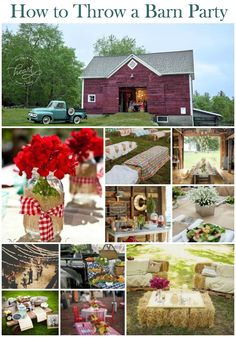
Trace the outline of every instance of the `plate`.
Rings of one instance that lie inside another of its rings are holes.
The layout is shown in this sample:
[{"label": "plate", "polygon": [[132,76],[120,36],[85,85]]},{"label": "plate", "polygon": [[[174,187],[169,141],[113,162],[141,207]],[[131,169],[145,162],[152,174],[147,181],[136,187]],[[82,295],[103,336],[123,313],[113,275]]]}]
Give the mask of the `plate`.
[{"label": "plate", "polygon": [[44,302],[42,304],[41,302],[41,307],[44,309],[48,308],[48,303]]},{"label": "plate", "polygon": [[17,320],[21,319],[21,314],[17,313],[16,313],[12,316],[13,320]]},{"label": "plate", "polygon": [[[187,237],[187,229],[190,230],[192,230],[200,226],[201,224],[201,223],[195,226],[194,227],[190,226],[185,230],[184,230],[182,234],[182,238],[183,242],[190,242],[188,238]],[[210,243],[225,242],[226,235],[225,233],[221,233],[221,235],[220,240],[215,242],[216,241],[198,241],[200,242],[191,241],[192,244],[192,242],[195,243],[210,242]],[[218,227],[222,227],[214,224],[210,224]]]}]

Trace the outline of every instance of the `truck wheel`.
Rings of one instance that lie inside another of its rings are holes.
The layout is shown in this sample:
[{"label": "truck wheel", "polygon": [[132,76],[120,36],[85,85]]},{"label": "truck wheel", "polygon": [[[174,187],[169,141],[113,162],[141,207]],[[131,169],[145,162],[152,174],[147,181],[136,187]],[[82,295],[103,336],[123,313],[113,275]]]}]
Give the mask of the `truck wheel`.
[{"label": "truck wheel", "polygon": [[50,124],[51,118],[49,116],[45,116],[42,118],[42,122],[45,126],[46,125]]},{"label": "truck wheel", "polygon": [[79,116],[75,116],[73,120],[73,123],[76,124],[80,124],[81,118]]},{"label": "truck wheel", "polygon": [[75,109],[73,108],[69,108],[68,110],[68,114],[69,116],[73,116],[75,113]]}]

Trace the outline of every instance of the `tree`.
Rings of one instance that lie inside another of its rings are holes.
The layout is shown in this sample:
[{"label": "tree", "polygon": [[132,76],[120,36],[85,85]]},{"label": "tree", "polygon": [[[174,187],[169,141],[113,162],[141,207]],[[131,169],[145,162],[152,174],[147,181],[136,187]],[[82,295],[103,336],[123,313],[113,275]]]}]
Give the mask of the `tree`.
[{"label": "tree", "polygon": [[223,91],[219,91],[218,95],[212,97],[212,106],[213,112],[216,112],[222,114],[223,117],[227,124],[231,125],[233,124],[234,114],[234,100],[226,96]]},{"label": "tree", "polygon": [[[8,106],[11,105],[20,105],[29,106],[46,105],[52,99],[64,99],[70,104],[78,104],[80,100],[80,82],[79,78],[83,64],[76,59],[75,53],[74,49],[65,46],[62,35],[57,26],[45,24],[21,24],[18,31],[14,34],[7,29],[3,32],[2,44],[3,56],[3,104]],[[16,69],[20,70],[16,78]]]},{"label": "tree", "polygon": [[204,152],[215,151],[219,150],[220,144],[220,142],[219,137],[209,136],[195,136],[191,137],[185,137],[184,142],[185,143],[193,143],[196,145],[197,151]]},{"label": "tree", "polygon": [[97,40],[95,44],[94,45],[94,51],[95,55],[102,56],[120,56],[118,55],[143,54],[147,52],[143,46],[139,47],[136,44],[136,40],[127,36],[126,36],[121,39],[116,38],[114,35],[110,35],[107,37],[103,37]]}]

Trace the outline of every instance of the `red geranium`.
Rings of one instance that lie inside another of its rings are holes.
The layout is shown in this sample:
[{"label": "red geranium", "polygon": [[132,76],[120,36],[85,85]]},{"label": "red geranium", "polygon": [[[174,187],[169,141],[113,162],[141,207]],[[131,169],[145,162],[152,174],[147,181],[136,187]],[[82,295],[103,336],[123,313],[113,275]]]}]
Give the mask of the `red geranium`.
[{"label": "red geranium", "polygon": [[89,158],[91,152],[92,152],[94,157],[99,157],[103,156],[103,138],[97,136],[97,132],[94,130],[90,128],[84,128],[79,131],[75,131],[71,132],[71,138],[68,138],[66,143],[74,154],[76,154],[77,158],[77,160],[81,163],[85,161]]},{"label": "red geranium", "polygon": [[71,152],[67,145],[62,143],[59,137],[55,135],[51,136],[46,136],[42,137],[38,134],[33,136],[31,142],[22,148],[22,149],[16,156],[13,160],[16,165],[19,169],[19,176],[24,172],[26,173],[28,179],[32,177],[32,172],[35,168],[40,176],[47,177],[51,171],[59,180],[63,178],[65,174],[75,175],[75,167],[77,164],[75,157]]},{"label": "red geranium", "polygon": [[170,282],[170,281],[164,278],[162,278],[158,276],[153,276],[153,277],[150,281],[150,286],[155,289],[164,289],[168,287]]}]

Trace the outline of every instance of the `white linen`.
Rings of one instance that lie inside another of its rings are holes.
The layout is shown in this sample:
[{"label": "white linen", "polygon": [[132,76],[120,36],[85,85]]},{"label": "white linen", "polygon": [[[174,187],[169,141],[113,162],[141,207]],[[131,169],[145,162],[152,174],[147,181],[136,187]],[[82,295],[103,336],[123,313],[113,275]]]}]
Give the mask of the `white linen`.
[{"label": "white linen", "polygon": [[217,272],[218,275],[226,278],[234,278],[234,267],[233,265],[219,264],[218,264],[216,268]]},{"label": "white linen", "polygon": [[211,277],[206,277],[205,282],[205,288],[211,290],[224,293],[234,293],[234,279],[232,278],[228,278],[220,276],[218,276],[213,278]]},{"label": "white linen", "polygon": [[125,141],[123,142],[122,142],[106,146],[105,150],[106,160],[113,160],[118,158],[127,154],[136,148],[137,148],[137,142]]},{"label": "white linen", "polygon": [[212,268],[205,266],[202,271],[202,275],[204,276],[211,277],[216,277],[217,275],[216,270],[213,268]]},{"label": "white linen", "polygon": [[21,331],[25,331],[33,328],[33,324],[31,319],[27,314],[25,317],[18,320],[20,328]]},{"label": "white linen", "polygon": [[157,273],[160,272],[162,264],[161,262],[158,262],[151,260],[150,259],[147,272],[153,273]]},{"label": "white linen", "polygon": [[127,166],[123,165],[114,165],[111,170],[106,173],[106,184],[135,184],[138,180],[138,173],[137,171],[132,169]]},{"label": "white linen", "polygon": [[35,314],[37,318],[37,322],[41,322],[46,320],[47,318],[46,311],[44,310],[40,307],[35,307],[33,311]]},{"label": "white linen", "polygon": [[148,273],[144,275],[138,275],[128,276],[127,279],[127,286],[132,287],[149,287],[150,285],[150,280],[152,279],[153,275],[150,273]]},{"label": "white linen", "polygon": [[142,260],[140,259],[136,259],[134,260],[128,260],[127,263],[127,276],[139,275],[143,275],[146,274],[149,266],[149,259]]}]

